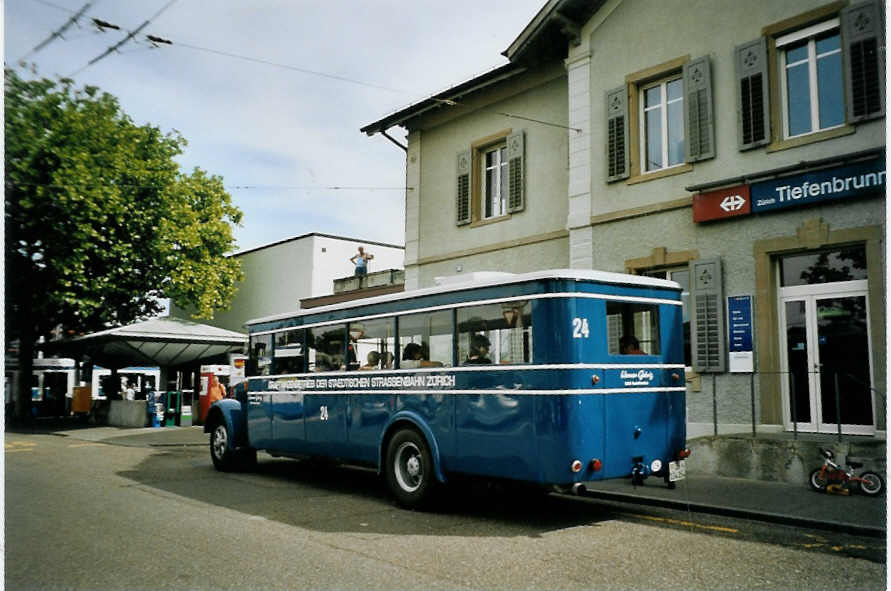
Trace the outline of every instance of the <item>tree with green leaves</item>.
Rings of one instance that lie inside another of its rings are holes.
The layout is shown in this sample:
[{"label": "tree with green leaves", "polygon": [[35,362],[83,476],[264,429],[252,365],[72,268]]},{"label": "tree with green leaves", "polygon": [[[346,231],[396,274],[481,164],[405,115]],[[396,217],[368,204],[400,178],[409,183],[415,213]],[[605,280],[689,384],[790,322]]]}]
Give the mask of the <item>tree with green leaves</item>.
[{"label": "tree with green leaves", "polygon": [[159,299],[170,298],[176,305],[195,310],[196,317],[207,318],[228,305],[242,276],[238,260],[223,256],[235,247],[231,224],[239,224],[242,214],[225,191],[222,179],[196,168],[190,173],[183,172],[175,160],[187,143],[177,132],[163,134],[156,126],[135,124],[122,110],[116,98],[90,85],[78,90],[72,80],[25,80],[10,69],[5,70],[5,219],[6,345],[18,338],[20,375],[16,411],[20,418],[30,405],[30,379],[35,342],[59,329],[69,336],[127,324],[159,312]]}]

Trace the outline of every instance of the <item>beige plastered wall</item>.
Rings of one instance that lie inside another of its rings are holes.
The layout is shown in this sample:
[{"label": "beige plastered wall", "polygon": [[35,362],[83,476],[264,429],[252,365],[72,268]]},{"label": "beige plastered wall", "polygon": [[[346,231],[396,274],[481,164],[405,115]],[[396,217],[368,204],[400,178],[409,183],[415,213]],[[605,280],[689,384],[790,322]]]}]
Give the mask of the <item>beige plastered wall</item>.
[{"label": "beige plastered wall", "polygon": [[[434,276],[455,274],[460,266],[462,272],[501,270],[521,272],[550,267],[565,267],[568,255],[566,243],[567,189],[566,172],[568,159],[566,137],[567,106],[565,69],[559,63],[526,72],[487,90],[484,97],[472,96],[461,99],[460,106],[429,115],[409,130],[407,162],[406,235],[406,288],[430,286]],[[520,130],[525,132],[525,210],[493,220],[478,220],[466,226],[456,226],[456,159],[458,154],[482,140]],[[540,121],[536,122],[509,116],[515,115]]]}]

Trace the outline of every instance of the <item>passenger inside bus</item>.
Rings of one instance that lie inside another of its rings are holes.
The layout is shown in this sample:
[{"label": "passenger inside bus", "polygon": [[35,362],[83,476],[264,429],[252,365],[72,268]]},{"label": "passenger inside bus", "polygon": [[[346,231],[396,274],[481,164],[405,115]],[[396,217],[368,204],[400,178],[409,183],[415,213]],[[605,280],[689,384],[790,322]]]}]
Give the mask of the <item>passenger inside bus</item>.
[{"label": "passenger inside bus", "polygon": [[491,360],[489,356],[490,341],[484,334],[476,333],[471,336],[470,343],[469,356],[464,364],[492,364]]},{"label": "passenger inside bus", "polygon": [[373,350],[368,353],[367,358],[367,362],[358,369],[362,370],[372,370],[377,369],[381,356],[379,352],[375,350]]},{"label": "passenger inside bus", "polygon": [[437,367],[441,367],[443,363],[437,362],[433,362],[429,360],[429,352],[425,345],[412,342],[406,345],[403,351],[402,360],[400,364],[401,368]]},{"label": "passenger inside bus", "polygon": [[644,351],[640,349],[640,345],[638,339],[632,335],[621,336],[619,343],[620,353],[623,355],[647,355]]}]

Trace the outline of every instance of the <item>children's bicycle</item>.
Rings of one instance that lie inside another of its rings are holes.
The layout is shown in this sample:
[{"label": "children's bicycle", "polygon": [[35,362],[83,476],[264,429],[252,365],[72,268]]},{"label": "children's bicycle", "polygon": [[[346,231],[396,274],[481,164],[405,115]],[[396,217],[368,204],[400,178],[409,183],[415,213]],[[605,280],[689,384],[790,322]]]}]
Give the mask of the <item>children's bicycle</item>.
[{"label": "children's bicycle", "polygon": [[884,484],[882,478],[874,472],[866,471],[857,476],[855,470],[862,467],[862,463],[854,462],[848,462],[848,470],[844,469],[833,461],[834,455],[832,450],[820,449],[821,454],[824,458],[824,465],[810,473],[809,481],[812,488],[818,491],[845,494],[849,494],[851,488],[857,484],[863,493],[872,496],[880,494],[884,488]]}]

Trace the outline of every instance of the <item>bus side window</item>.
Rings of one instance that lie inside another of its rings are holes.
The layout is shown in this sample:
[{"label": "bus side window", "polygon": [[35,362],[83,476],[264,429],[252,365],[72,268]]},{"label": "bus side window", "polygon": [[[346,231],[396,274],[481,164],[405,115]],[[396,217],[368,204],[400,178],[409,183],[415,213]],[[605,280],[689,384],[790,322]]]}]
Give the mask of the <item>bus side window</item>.
[{"label": "bus side window", "polygon": [[401,317],[399,323],[400,368],[435,367],[452,366],[452,311],[445,310],[441,311],[406,315]]},{"label": "bus side window", "polygon": [[356,357],[351,356],[348,348],[349,363],[347,369],[369,370],[388,369],[393,367],[395,340],[395,320],[391,318],[384,318],[350,324],[350,346]]},{"label": "bus side window", "polygon": [[530,301],[519,301],[462,308],[458,308],[458,349],[459,361],[462,365],[485,364],[527,364],[532,362],[532,314]]},{"label": "bus side window", "polygon": [[262,335],[255,335],[250,338],[250,359],[251,369],[255,370],[250,375],[270,375],[272,368],[272,347],[273,341],[271,333]]},{"label": "bus side window", "polygon": [[623,302],[607,302],[607,332],[608,352],[612,355],[660,355],[659,322],[658,306],[651,304],[642,304]]},{"label": "bus side window", "polygon": [[304,349],[304,329],[294,329],[282,332],[276,334],[274,354],[274,361],[272,373],[276,375],[294,373],[300,373],[304,371],[305,354]]},{"label": "bus side window", "polygon": [[345,369],[346,325],[339,325],[316,327],[307,329],[306,335],[307,341],[306,346],[309,360],[308,371],[315,372],[337,371]]}]

